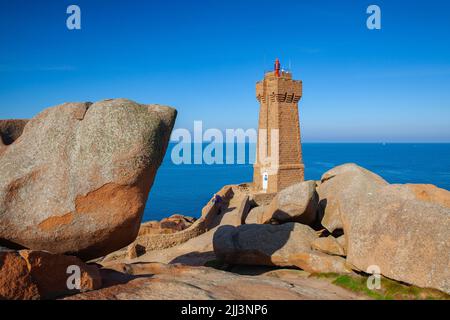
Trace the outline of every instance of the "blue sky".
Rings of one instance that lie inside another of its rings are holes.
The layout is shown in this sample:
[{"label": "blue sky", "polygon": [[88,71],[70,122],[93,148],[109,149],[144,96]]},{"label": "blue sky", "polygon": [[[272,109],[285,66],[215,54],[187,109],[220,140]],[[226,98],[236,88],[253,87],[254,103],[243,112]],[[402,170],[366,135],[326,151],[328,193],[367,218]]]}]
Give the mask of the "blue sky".
[{"label": "blue sky", "polygon": [[[228,0],[212,1],[136,0],[120,1],[92,0],[14,1],[0,0],[0,118],[30,118],[46,107],[70,101],[95,101],[108,98],[125,97],[144,103],[158,103],[175,106],[179,112],[176,127],[192,129],[194,120],[203,120],[204,128],[254,128],[257,124],[258,104],[255,98],[255,84],[271,66],[277,56],[286,67],[290,60],[294,77],[303,80],[304,94],[299,106],[303,139],[307,142],[450,142],[450,2],[444,0],[410,1],[395,0],[383,1],[302,1]],[[382,30],[366,29],[366,8],[371,4],[380,5],[382,14]],[[81,30],[67,30],[66,25],[66,9],[71,3],[81,7]]]}]

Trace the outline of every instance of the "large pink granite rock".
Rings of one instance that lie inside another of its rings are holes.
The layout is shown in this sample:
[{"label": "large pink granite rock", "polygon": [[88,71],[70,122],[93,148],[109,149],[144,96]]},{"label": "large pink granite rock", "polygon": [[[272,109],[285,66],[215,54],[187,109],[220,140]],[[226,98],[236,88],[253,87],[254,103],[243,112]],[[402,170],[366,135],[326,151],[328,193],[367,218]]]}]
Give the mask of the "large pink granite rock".
[{"label": "large pink granite rock", "polygon": [[[450,294],[450,209],[439,204],[418,200],[408,187],[400,185],[388,185],[358,201],[358,205],[350,204],[341,210],[341,214],[347,246],[347,263],[354,268],[366,272],[371,265],[379,267],[381,274],[389,278],[415,285],[420,287],[435,288]],[[349,212],[347,208],[353,208]]]},{"label": "large pink granite rock", "polygon": [[20,137],[26,124],[27,124],[28,120],[22,119],[15,119],[13,120],[0,120],[0,156],[7,148],[7,146],[11,144]]},{"label": "large pink granite rock", "polygon": [[345,265],[345,259],[337,256],[328,255],[312,249],[311,244],[318,237],[313,229],[306,225],[290,222],[280,225],[254,224],[242,225],[238,227],[228,226],[222,226],[215,232],[213,240],[214,251],[218,259],[231,264],[255,265],[289,267],[298,267],[309,272],[326,272],[347,273],[351,271]]},{"label": "large pink granite rock", "polygon": [[344,206],[353,205],[358,205],[359,200],[364,201],[363,199],[382,187],[389,184],[379,176],[353,163],[349,163],[335,167],[322,175],[321,182],[317,189],[319,196],[321,209],[323,217],[321,223],[326,229],[332,232],[343,228],[341,214]]},{"label": "large pink granite rock", "polygon": [[434,288],[450,293],[450,208],[446,205],[447,191],[430,186],[412,185],[390,185],[377,175],[352,163],[334,168],[323,175],[318,191],[325,211],[322,224],[331,232],[342,228],[345,239],[343,247],[346,251],[346,263],[354,269],[367,272],[369,267],[377,266],[382,274],[386,277],[418,286]]},{"label": "large pink granite rock", "polygon": [[84,259],[99,257],[124,247],[134,240],[138,232],[145,204],[157,170],[164,156],[176,115],[176,109],[157,105],[142,105],[126,99],[116,99],[90,103],[68,103],[45,110],[28,123],[19,139],[7,146],[0,157],[0,243],[55,253],[72,253]]},{"label": "large pink granite rock", "polygon": [[293,185],[284,189],[278,193],[267,207],[262,217],[263,223],[270,223],[274,222],[278,223],[295,222],[311,225],[316,221],[317,217],[318,204],[319,200],[316,190],[316,181],[305,181]]},{"label": "large pink granite rock", "polygon": [[[101,278],[98,267],[84,263],[79,258],[72,256],[58,255],[54,255],[47,252],[24,250],[17,251],[0,249],[0,299],[17,300],[26,300],[47,299],[59,297],[101,288]],[[76,283],[69,278],[73,275],[77,275],[68,267],[79,267],[79,287],[71,286]],[[70,288],[67,283],[71,284]]]}]

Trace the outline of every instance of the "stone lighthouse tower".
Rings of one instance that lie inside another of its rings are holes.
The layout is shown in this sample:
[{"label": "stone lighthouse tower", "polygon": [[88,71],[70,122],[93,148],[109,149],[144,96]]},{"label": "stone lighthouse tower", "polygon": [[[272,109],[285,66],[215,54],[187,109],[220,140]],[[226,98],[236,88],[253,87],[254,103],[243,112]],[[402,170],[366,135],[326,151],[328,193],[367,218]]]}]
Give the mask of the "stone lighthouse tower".
[{"label": "stone lighthouse tower", "polygon": [[256,160],[254,167],[254,187],[256,192],[265,192],[270,193],[277,192],[293,184],[304,181],[304,165],[302,159],[301,141],[298,108],[298,103],[302,95],[302,81],[292,80],[292,74],[281,70],[278,58],[275,62],[274,71],[266,73],[263,80],[256,83],[256,97],[260,104],[258,138]]}]

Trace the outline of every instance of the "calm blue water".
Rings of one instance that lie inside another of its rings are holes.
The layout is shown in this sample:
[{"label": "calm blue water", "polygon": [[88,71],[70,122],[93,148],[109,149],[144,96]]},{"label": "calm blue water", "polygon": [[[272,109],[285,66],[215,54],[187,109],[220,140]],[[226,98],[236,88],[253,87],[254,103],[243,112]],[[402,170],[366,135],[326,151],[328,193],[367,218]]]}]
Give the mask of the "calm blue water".
[{"label": "calm blue water", "polygon": [[[318,180],[325,171],[343,163],[354,162],[380,175],[390,183],[430,183],[450,191],[450,144],[343,144],[303,143],[303,157],[305,165],[305,178]],[[176,213],[199,217],[202,208],[216,191],[226,184],[235,184],[252,181],[253,168],[251,164],[236,165],[174,165],[171,160],[171,152],[174,144],[170,144],[151,191],[144,215],[144,221],[160,219]],[[254,154],[254,146],[247,146],[247,153]]]}]

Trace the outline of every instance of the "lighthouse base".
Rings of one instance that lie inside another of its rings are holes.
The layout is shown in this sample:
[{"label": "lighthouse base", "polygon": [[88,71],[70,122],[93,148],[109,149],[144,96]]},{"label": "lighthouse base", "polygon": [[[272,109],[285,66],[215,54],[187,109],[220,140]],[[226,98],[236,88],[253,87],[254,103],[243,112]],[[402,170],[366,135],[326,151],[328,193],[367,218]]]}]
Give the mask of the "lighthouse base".
[{"label": "lighthouse base", "polygon": [[269,167],[265,167],[255,164],[254,167],[253,186],[255,191],[269,193],[275,193],[280,191],[294,184],[304,181],[304,164],[281,165],[276,168]]}]

